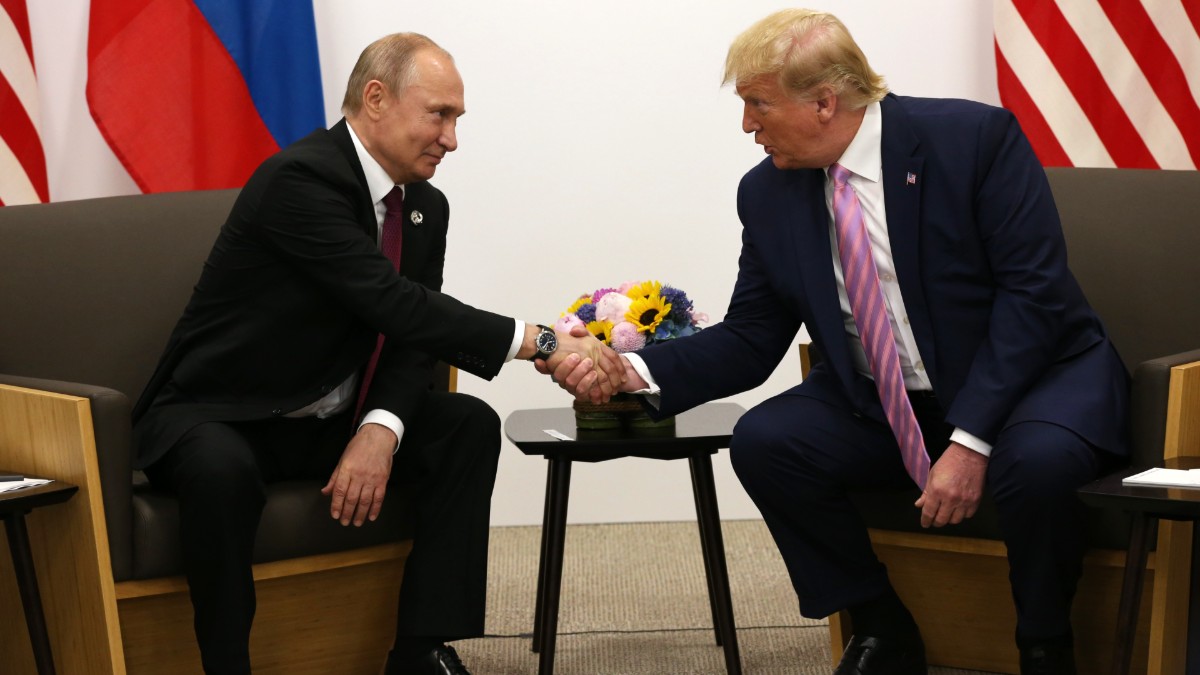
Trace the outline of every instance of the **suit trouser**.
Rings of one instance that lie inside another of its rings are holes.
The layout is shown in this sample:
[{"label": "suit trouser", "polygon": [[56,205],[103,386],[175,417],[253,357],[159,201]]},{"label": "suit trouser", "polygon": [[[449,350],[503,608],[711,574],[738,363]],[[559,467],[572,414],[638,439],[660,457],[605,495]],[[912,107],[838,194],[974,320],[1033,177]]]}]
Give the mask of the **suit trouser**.
[{"label": "suit trouser", "polygon": [[[730,459],[740,480],[763,515],[785,561],[804,616],[818,619],[882,596],[890,587],[885,567],[875,556],[863,520],[846,494],[849,489],[913,489],[889,426],[794,391],[767,400],[744,415],[734,430]],[[1010,579],[1018,617],[1017,634],[1030,639],[1057,637],[1070,633],[1070,607],[1085,554],[1083,507],[1075,496],[1076,488],[1094,479],[1100,459],[1088,442],[1061,426],[1039,422],[1024,422],[1005,429],[996,441],[988,464],[985,489],[995,502],[1010,564]],[[911,396],[932,462],[936,462],[947,445],[951,430],[933,397]],[[913,507],[912,518],[917,521],[921,512]],[[940,580],[931,577],[927,582],[936,587]]]},{"label": "suit trouser", "polygon": [[[251,566],[255,536],[265,501],[266,483],[303,478],[325,481],[330,477],[352,433],[349,414],[324,420],[313,418],[203,424],[191,430],[160,460],[145,471],[153,483],[178,495],[183,556],[194,612],[194,626],[207,673],[250,673],[249,634],[256,606]],[[461,394],[431,393],[416,422],[408,428],[394,460],[389,486],[402,484],[414,491],[415,535],[399,597],[397,635],[456,639],[484,634],[488,532],[491,500],[500,446],[500,422],[494,411],[480,400]]]}]

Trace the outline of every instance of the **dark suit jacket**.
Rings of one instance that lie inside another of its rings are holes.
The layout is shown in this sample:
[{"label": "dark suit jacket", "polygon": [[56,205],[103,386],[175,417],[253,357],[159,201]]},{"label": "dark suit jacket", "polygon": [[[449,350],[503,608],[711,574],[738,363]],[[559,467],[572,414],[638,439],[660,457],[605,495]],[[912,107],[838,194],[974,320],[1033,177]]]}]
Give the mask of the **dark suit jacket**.
[{"label": "dark suit jacket", "polygon": [[[949,423],[992,443],[1006,425],[1027,420],[1048,421],[1072,429],[1098,447],[1126,455],[1128,375],[1070,271],[1058,216],[1045,175],[1013,116],[1005,110],[968,101],[887,96],[882,102],[882,173],[888,229],[901,290],[922,360]],[[746,174],[739,187],[738,208],[744,230],[738,280],[724,321],[693,336],[641,352],[662,390],[662,414],[673,414],[708,400],[740,392],[762,383],[789,350],[799,326],[804,323],[824,359],[795,391],[885,420],[873,383],[855,372],[845,339],[831,256],[823,170],[777,170],[769,158]]]},{"label": "dark suit jacket", "polygon": [[[512,343],[513,320],[473,308],[440,293],[449,206],[443,194],[425,182],[406,185],[401,271],[398,275],[376,244],[377,223],[373,204],[344,119],[329,130],[319,130],[266,160],[247,181],[216,241],[189,302],[148,385],[134,409],[138,446],[136,464],[143,467],[161,456],[186,430],[202,422],[267,419],[313,404],[366,364],[380,332],[388,337],[364,408],[386,408],[408,425],[428,389],[433,357],[489,380],[498,372]],[[419,226],[410,221],[414,209],[424,214]]]}]

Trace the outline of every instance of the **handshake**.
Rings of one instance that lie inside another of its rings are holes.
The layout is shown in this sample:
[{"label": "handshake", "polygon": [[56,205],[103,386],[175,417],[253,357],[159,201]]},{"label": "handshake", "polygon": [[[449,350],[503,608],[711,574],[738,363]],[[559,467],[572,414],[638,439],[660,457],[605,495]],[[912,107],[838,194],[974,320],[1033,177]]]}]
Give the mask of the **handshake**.
[{"label": "handshake", "polygon": [[[555,331],[557,346],[547,359],[534,358],[535,368],[541,373],[549,375],[553,381],[578,400],[596,403],[607,402],[614,393],[638,391],[647,387],[647,383],[633,368],[627,359],[589,333],[585,326],[576,325],[567,332]],[[526,343],[532,341],[535,356],[540,350],[537,327],[527,326]]]}]

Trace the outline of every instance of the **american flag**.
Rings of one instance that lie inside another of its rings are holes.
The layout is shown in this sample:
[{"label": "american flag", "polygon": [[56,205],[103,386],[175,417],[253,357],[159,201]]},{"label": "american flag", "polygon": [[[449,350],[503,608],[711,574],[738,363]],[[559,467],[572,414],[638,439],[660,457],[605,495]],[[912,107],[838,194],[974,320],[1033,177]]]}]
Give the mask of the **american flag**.
[{"label": "american flag", "polygon": [[25,0],[0,0],[0,206],[49,201],[45,157],[38,128],[39,112],[38,91]]},{"label": "american flag", "polygon": [[995,0],[995,43],[999,91],[1002,104],[1015,113],[1044,166],[1196,169],[1200,161],[1200,0]]}]

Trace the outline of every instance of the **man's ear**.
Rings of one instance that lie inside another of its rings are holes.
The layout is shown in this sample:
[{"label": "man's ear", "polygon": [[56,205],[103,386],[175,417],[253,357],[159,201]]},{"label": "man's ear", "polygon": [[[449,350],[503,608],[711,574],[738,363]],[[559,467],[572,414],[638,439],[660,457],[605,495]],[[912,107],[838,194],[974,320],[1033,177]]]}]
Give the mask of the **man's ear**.
[{"label": "man's ear", "polygon": [[377,80],[371,80],[365,86],[363,92],[362,110],[372,119],[378,119],[384,108],[387,91],[383,84]]},{"label": "man's ear", "polygon": [[816,108],[819,122],[828,123],[836,114],[839,102],[838,97],[832,87],[827,85],[820,88],[819,96],[814,102]]}]

